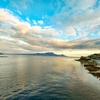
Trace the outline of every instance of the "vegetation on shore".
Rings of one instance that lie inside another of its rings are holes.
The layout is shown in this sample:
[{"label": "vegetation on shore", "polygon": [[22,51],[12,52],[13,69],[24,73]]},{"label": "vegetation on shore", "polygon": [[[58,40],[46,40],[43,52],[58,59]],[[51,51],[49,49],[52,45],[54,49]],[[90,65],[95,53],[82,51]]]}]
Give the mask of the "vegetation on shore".
[{"label": "vegetation on shore", "polygon": [[99,61],[100,62],[100,53],[98,54],[92,54],[88,56],[82,56],[78,59],[75,61],[80,61],[89,72],[90,73],[94,76],[98,78],[100,78],[100,64],[99,65],[97,61]]}]

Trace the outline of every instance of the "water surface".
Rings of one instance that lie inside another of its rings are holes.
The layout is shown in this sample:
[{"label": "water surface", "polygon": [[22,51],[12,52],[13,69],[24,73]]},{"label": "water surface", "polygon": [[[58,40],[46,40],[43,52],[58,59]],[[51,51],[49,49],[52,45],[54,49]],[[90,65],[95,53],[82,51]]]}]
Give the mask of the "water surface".
[{"label": "water surface", "polygon": [[0,58],[0,100],[99,100],[100,98],[100,80],[93,76],[94,75],[89,74],[87,70],[83,67],[83,65],[79,62],[74,61],[75,58],[59,57],[31,56],[10,56],[6,58]]}]

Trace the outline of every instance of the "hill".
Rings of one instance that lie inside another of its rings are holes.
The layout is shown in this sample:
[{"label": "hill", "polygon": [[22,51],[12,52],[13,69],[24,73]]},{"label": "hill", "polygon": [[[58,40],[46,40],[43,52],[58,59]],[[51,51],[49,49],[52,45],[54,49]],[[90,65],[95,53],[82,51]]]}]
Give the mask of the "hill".
[{"label": "hill", "polygon": [[56,56],[67,57],[65,55],[61,54],[56,54],[52,52],[47,52],[45,53],[38,53],[26,54],[13,54],[16,55],[27,55],[40,56]]}]

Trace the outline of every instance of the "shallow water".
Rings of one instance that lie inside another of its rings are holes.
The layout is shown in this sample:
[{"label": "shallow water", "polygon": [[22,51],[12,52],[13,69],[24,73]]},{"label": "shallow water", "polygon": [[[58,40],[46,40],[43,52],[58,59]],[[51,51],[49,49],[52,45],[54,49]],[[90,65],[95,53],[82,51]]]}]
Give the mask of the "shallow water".
[{"label": "shallow water", "polygon": [[100,80],[88,73],[88,72],[83,66],[80,62],[74,61],[75,58],[59,57],[52,57],[34,56],[10,56],[6,58],[0,58],[0,100],[99,100],[100,98]]}]

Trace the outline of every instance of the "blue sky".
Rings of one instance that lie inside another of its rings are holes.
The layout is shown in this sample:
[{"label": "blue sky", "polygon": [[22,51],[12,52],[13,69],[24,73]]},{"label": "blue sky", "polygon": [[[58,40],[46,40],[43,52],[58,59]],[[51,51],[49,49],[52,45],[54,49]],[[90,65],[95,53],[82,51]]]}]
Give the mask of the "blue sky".
[{"label": "blue sky", "polygon": [[81,50],[83,53],[83,50],[88,51],[94,50],[98,51],[100,48],[100,44],[99,46],[100,40],[100,0],[0,0],[0,48],[0,52],[2,52],[7,53],[5,52],[14,53],[26,53],[43,52],[47,52],[52,51],[58,53],[63,53],[67,55],[68,50],[70,54],[70,50],[73,51]]}]

